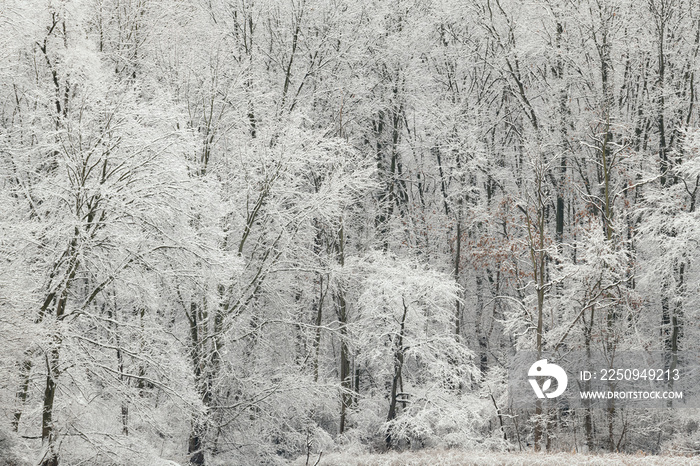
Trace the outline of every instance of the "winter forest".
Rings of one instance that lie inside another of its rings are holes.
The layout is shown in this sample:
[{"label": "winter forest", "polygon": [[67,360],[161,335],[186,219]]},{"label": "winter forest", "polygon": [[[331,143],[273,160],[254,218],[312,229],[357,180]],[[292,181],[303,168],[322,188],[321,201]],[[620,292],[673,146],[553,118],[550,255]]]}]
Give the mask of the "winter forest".
[{"label": "winter forest", "polygon": [[313,465],[322,453],[436,450],[675,454],[700,454],[700,410],[517,410],[509,406],[507,361],[515,351],[646,350],[700,352],[699,194],[700,178],[700,0],[0,0],[0,445],[0,465]]}]

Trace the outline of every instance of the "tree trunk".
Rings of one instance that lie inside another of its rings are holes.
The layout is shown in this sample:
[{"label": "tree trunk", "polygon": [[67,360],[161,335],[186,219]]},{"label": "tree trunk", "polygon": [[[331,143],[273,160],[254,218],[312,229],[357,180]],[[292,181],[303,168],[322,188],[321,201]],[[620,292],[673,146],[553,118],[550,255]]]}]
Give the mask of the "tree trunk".
[{"label": "tree trunk", "polygon": [[24,405],[27,399],[29,390],[30,378],[32,366],[32,361],[27,354],[27,358],[21,367],[20,375],[22,382],[17,393],[18,407],[14,414],[14,418],[12,422],[13,431],[18,432]]},{"label": "tree trunk", "polygon": [[321,327],[323,311],[323,302],[325,298],[325,294],[323,290],[323,275],[320,276],[319,293],[319,299],[316,310],[314,345],[314,360],[313,364],[314,376],[314,382],[318,382],[319,360],[321,336]]},{"label": "tree trunk", "polygon": [[[403,314],[400,323],[400,328],[399,333],[396,339],[394,357],[394,374],[392,380],[392,384],[390,396],[390,404],[387,419],[388,423],[396,418],[396,408],[399,390],[399,388],[402,382],[402,370],[404,359],[404,353],[403,340],[408,307],[403,300]],[[391,447],[392,441],[392,437],[391,428],[389,428],[385,439],[387,447]]]},{"label": "tree trunk", "polygon": [[[347,325],[348,321],[347,310],[347,305],[344,291],[341,287],[336,295],[338,317],[340,325],[341,344],[340,359],[340,377],[342,393],[341,394],[341,405],[339,429],[340,434],[344,433],[346,429],[347,411],[352,402],[352,397],[350,393],[352,386],[352,377],[350,369],[350,356],[347,341]],[[344,253],[345,241],[344,228],[341,222],[341,226],[338,233],[338,241],[336,246],[338,260],[341,266],[344,266]]]},{"label": "tree trunk", "polygon": [[[52,346],[46,353],[47,373],[43,401],[41,437],[46,453],[39,466],[57,466],[59,461],[55,448],[56,439],[53,415],[55,398],[57,385],[60,374],[60,351],[62,344],[62,336],[56,332],[52,337]],[[74,237],[69,248],[71,259],[68,268],[68,275],[64,286],[55,308],[56,321],[60,321],[64,315],[68,297],[68,291],[75,276],[78,262],[75,252],[77,241]]]},{"label": "tree trunk", "polygon": [[341,406],[339,432],[341,434],[345,432],[346,427],[347,409],[351,404],[352,398],[349,392],[352,388],[352,383],[350,367],[349,350],[347,343],[347,306],[344,294],[341,290],[337,295],[338,310],[339,314],[341,339],[340,366],[340,378],[342,391],[341,398]]}]

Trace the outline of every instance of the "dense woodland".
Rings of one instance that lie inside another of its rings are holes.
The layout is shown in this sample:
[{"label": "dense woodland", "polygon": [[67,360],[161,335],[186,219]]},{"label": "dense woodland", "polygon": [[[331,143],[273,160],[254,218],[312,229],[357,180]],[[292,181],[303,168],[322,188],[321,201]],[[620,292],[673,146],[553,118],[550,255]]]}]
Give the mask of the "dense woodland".
[{"label": "dense woodland", "polygon": [[696,206],[700,176],[699,77],[700,1],[689,0],[0,0],[0,451],[0,464],[79,465],[195,465],[280,464],[308,456],[312,465],[320,451],[374,451],[429,448],[700,453],[699,412],[681,409],[640,412],[625,409],[519,412],[508,407],[508,358],[517,350],[641,349],[699,351],[700,223]]}]

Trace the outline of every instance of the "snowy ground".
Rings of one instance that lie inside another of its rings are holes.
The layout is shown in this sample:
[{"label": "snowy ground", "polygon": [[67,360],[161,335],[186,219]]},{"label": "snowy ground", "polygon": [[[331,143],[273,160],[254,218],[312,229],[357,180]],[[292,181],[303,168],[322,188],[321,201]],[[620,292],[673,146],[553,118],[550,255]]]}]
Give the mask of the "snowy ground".
[{"label": "snowy ground", "polygon": [[[430,451],[378,454],[352,454],[334,453],[323,455],[317,466],[455,466],[478,465],[514,465],[523,466],[536,465],[540,466],[579,465],[662,465],[666,466],[685,465],[700,465],[700,457],[658,456],[611,454],[601,455],[590,455],[566,453],[551,454],[517,453],[468,452],[453,450],[451,451]],[[294,466],[306,466],[306,457],[295,461]],[[312,455],[308,462],[308,466],[313,466],[318,459],[318,455]]]}]

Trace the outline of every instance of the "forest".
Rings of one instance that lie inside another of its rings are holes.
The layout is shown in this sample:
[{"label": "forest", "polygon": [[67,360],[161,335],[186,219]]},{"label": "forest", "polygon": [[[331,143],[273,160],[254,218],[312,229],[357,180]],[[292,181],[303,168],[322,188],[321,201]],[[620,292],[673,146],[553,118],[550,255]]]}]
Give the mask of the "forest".
[{"label": "forest", "polygon": [[675,404],[663,410],[607,407],[517,409],[509,392],[509,368],[517,352],[566,356],[572,352],[659,351],[673,370],[682,352],[700,363],[700,218],[696,208],[700,183],[700,117],[697,104],[700,66],[700,0],[0,0],[0,389],[0,465],[199,466],[317,464],[327,452],[354,454],[429,450],[495,452],[563,452],[674,455],[700,455],[700,410]]}]

